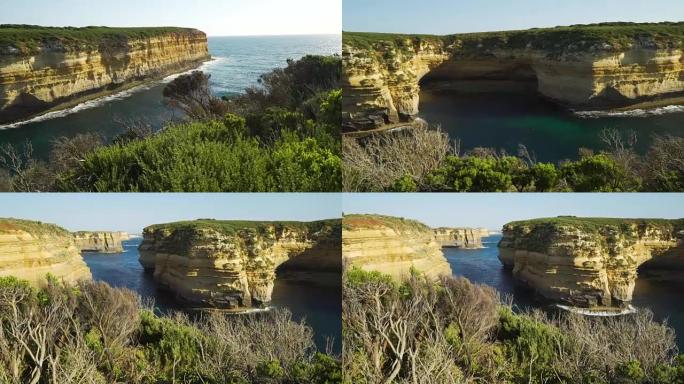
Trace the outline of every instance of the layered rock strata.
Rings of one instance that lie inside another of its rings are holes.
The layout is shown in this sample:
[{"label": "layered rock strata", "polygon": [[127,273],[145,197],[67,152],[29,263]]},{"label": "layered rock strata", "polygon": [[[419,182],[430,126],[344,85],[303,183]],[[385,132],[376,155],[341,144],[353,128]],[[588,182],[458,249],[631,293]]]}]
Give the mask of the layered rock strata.
[{"label": "layered rock strata", "polygon": [[394,217],[375,215],[345,215],[343,219],[342,256],[345,268],[357,267],[369,271],[379,271],[399,279],[403,278],[409,275],[413,269],[432,277],[451,274],[451,269],[431,228],[417,221]]},{"label": "layered rock strata", "polygon": [[631,301],[639,266],[652,259],[679,260],[679,267],[684,271],[684,220],[609,219],[593,218],[560,217],[507,223],[503,228],[503,236],[499,244],[499,258],[504,265],[512,270],[514,276],[547,299],[579,307],[620,306]]},{"label": "layered rock strata", "polygon": [[76,246],[83,252],[114,253],[121,253],[124,251],[122,241],[130,239],[128,233],[119,231],[115,232],[105,231],[81,231],[73,233]]},{"label": "layered rock strata", "polygon": [[258,222],[200,220],[194,221],[154,225],[144,229],[142,242],[139,248],[140,262],[147,272],[152,272],[156,281],[187,301],[203,305],[234,309],[259,305],[270,301],[278,268],[303,271],[336,272],[340,275],[342,266],[340,246],[341,238],[340,220],[329,220],[306,223],[294,222]]},{"label": "layered rock strata", "polygon": [[48,274],[49,274],[66,283],[72,283],[84,279],[91,279],[91,273],[81,256],[79,248],[75,245],[74,240],[70,232],[56,225],[17,219],[0,219],[0,276],[12,276],[28,281],[32,284],[38,286],[44,283]]},{"label": "layered rock strata", "polygon": [[489,231],[484,228],[453,228],[442,227],[433,229],[434,234],[437,241],[442,247],[451,247],[471,249],[476,249],[483,248],[482,237],[485,237],[489,235]]},{"label": "layered rock strata", "polygon": [[483,79],[494,80],[524,80],[537,81],[539,94],[573,108],[604,108],[623,107],[646,100],[684,94],[684,23],[638,24],[625,23],[564,27],[518,31],[437,36],[376,34],[347,32],[343,34],[343,111],[346,130],[363,130],[377,127],[383,124],[409,120],[418,114],[420,83]]},{"label": "layered rock strata", "polygon": [[[132,85],[145,81],[159,79],[172,74],[192,69],[210,58],[206,35],[199,30],[178,28],[155,29],[137,28],[132,32],[128,29],[108,28],[101,38],[87,43],[76,43],[69,37],[61,38],[62,28],[22,27],[16,38],[35,39],[29,42],[34,45],[31,49],[26,48],[27,42],[0,42],[0,123],[4,123],[24,119],[51,109],[56,109],[75,99],[83,100],[122,90]],[[67,31],[68,33],[88,35],[88,28]],[[0,36],[10,29],[0,27]]]}]

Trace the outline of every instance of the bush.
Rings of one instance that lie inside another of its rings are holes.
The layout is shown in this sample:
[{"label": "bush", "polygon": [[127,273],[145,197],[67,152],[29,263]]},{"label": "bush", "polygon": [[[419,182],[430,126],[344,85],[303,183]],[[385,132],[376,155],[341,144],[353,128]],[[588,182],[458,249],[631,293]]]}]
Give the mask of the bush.
[{"label": "bush", "polygon": [[314,138],[300,139],[293,135],[285,135],[270,148],[261,144],[258,139],[242,135],[246,128],[244,119],[228,114],[222,121],[195,122],[170,127],[159,134],[143,140],[101,148],[87,156],[81,167],[60,175],[60,189],[66,191],[109,191],[113,192],[138,191],[215,192],[226,191],[339,191],[340,179],[340,159],[332,151],[321,147]]},{"label": "bush", "polygon": [[422,191],[485,192],[533,192],[567,191],[588,192],[652,191],[684,191],[684,139],[669,136],[656,138],[648,153],[644,156],[639,156],[615,133],[605,133],[606,141],[613,149],[598,154],[580,149],[580,159],[575,161],[565,161],[559,164],[534,162],[525,149],[518,157],[506,155],[489,148],[475,148],[463,156],[451,153],[451,144],[447,135],[438,130],[428,130],[418,127],[411,127],[399,132],[376,133],[366,137],[356,138],[346,135],[342,138],[343,167],[343,190],[347,192],[376,192],[383,191],[406,192]]},{"label": "bush", "polygon": [[75,286],[65,286],[50,280],[44,289],[33,289],[27,282],[11,277],[1,277],[0,282],[0,382],[5,383],[68,384],[85,383],[89,384],[112,383],[154,384],[181,383],[189,384],[262,383],[341,383],[340,360],[315,350],[312,330],[303,322],[294,322],[287,310],[276,310],[263,316],[237,316],[216,312],[192,321],[181,313],[160,316],[140,307],[140,298],[128,290],[113,288],[104,283],[82,282]]},{"label": "bush", "polygon": [[378,272],[365,272],[354,268],[345,273],[343,303],[344,383],[404,382],[431,383],[471,383],[475,382],[529,384],[553,383],[557,384],[580,383],[600,384],[625,383],[657,384],[682,382],[684,370],[684,356],[675,359],[676,348],[672,329],[654,321],[651,313],[643,310],[632,316],[612,318],[595,318],[568,313],[552,319],[540,312],[518,313],[500,302],[498,294],[490,287],[474,284],[463,278],[444,277],[437,281],[425,278],[415,273],[402,283]]}]

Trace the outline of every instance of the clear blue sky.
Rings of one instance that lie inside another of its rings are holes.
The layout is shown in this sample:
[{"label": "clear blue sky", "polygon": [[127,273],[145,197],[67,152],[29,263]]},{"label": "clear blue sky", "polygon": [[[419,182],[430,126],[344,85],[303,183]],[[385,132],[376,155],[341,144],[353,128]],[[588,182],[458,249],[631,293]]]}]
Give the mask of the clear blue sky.
[{"label": "clear blue sky", "polygon": [[684,21],[684,1],[678,0],[488,0],[343,0],[343,29],[347,31],[361,31],[440,34],[520,29],[612,21],[630,21],[635,22],[658,21]]},{"label": "clear blue sky", "polygon": [[492,193],[481,194],[473,193],[461,194],[344,194],[342,207],[344,213],[371,213],[410,218],[418,220],[433,227],[445,226],[452,227],[484,227],[489,229],[500,230],[504,223],[516,220],[565,215],[603,217],[661,218],[684,218],[684,194],[657,194],[639,193],[593,194],[567,193],[563,194],[545,193],[541,194],[515,193],[496,194]]},{"label": "clear blue sky", "polygon": [[318,34],[339,34],[341,29],[341,0],[146,0],[1,0],[0,5],[0,24],[33,24],[51,26],[84,26],[95,25],[118,26],[176,26],[197,28],[212,36],[241,35]]},{"label": "clear blue sky", "polygon": [[240,194],[236,193],[212,194],[195,194],[191,193],[175,194],[168,193],[158,194],[129,193],[119,194],[19,194],[0,193],[0,217],[12,217],[54,223],[72,231],[81,230],[122,230],[134,233],[141,233],[144,227],[151,224],[202,218],[257,220],[284,220],[309,221],[322,219],[337,218],[341,217],[341,199],[339,194],[267,193]]}]

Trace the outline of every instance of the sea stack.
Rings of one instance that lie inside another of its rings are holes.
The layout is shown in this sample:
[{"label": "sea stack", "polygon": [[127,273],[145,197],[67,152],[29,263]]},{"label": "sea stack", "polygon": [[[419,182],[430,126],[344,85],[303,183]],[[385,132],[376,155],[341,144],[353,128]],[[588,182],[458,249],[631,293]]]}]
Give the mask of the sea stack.
[{"label": "sea stack", "polygon": [[80,231],[73,233],[75,242],[78,248],[83,252],[114,253],[121,253],[124,251],[122,241],[130,239],[127,232],[93,231]]},{"label": "sea stack", "polygon": [[684,220],[557,217],[507,223],[503,228],[503,236],[499,244],[499,258],[506,267],[511,269],[515,278],[531,287],[543,297],[561,303],[579,307],[619,307],[631,301],[637,275],[637,268],[646,262],[669,269],[676,268],[684,272]]},{"label": "sea stack", "polygon": [[145,227],[143,235],[144,239],[140,246],[140,262],[147,272],[151,272],[158,283],[186,301],[205,306],[235,309],[257,306],[270,302],[276,276],[276,269],[282,266],[290,271],[341,272],[342,267],[340,251],[341,233],[339,219],[311,222],[268,222],[201,220],[161,224]]},{"label": "sea stack", "polygon": [[442,247],[449,247],[469,249],[476,249],[483,248],[482,237],[485,237],[489,235],[489,231],[484,228],[453,228],[441,227],[433,229],[436,239]]}]

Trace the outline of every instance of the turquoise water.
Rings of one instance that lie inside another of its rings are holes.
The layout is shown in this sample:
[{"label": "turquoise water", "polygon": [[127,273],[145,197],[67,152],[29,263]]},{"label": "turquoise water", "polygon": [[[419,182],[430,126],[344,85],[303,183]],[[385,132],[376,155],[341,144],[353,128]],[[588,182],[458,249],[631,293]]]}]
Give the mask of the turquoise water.
[{"label": "turquoise water", "polygon": [[[319,349],[325,350],[327,338],[332,338],[334,342],[333,347],[334,351],[341,352],[341,280],[324,284],[312,284],[280,276],[275,282],[271,306],[289,309],[297,321],[303,319],[313,328],[315,335],[315,341]],[[142,239],[136,238],[123,242],[124,252],[117,254],[83,253],[84,259],[90,269],[94,279],[107,282],[111,286],[130,289],[144,298],[154,299],[155,305],[160,311],[179,310],[184,310],[183,304],[176,300],[171,292],[159,288],[150,274],[146,274],[138,261],[139,256],[138,249]]]},{"label": "turquoise water", "polygon": [[[505,295],[512,295],[514,304],[519,308],[532,307],[552,311],[548,304],[537,300],[533,292],[517,283],[510,271],[505,270],[498,258],[498,250],[497,245],[502,235],[495,235],[483,239],[484,248],[471,250],[454,248],[443,248],[444,253],[450,265],[455,276],[463,276],[474,282],[490,285]],[[673,327],[677,334],[677,341],[680,350],[684,351],[684,308],[680,307],[682,285],[660,281],[656,276],[641,272],[637,280],[632,303],[636,308],[649,308],[658,320],[667,320],[669,325]]]},{"label": "turquoise water", "polygon": [[523,144],[540,161],[555,162],[565,159],[576,159],[580,147],[596,150],[608,149],[601,139],[601,131],[606,128],[615,129],[625,135],[635,131],[637,138],[635,149],[643,154],[651,144],[654,134],[684,136],[684,108],[675,106],[623,115],[604,116],[598,113],[579,115],[560,107],[540,96],[536,91],[536,82],[476,82],[452,83],[448,89],[424,87],[420,95],[420,116],[432,125],[439,125],[454,139],[460,139],[462,151],[478,147],[489,147],[506,150],[509,154],[518,154],[518,144]]},{"label": "turquoise water", "polygon": [[[52,141],[59,136],[71,137],[81,133],[96,132],[110,140],[124,130],[124,121],[141,120],[157,128],[161,127],[165,121],[181,117],[178,111],[173,110],[164,105],[162,94],[164,83],[139,88],[117,95],[84,103],[76,107],[51,115],[55,117],[44,120],[40,119],[23,125],[0,126],[0,144],[7,143],[20,146],[27,140],[31,141],[37,158],[47,159]],[[214,92],[221,97],[239,94],[247,87],[258,85],[259,76],[275,68],[286,66],[286,59],[298,59],[307,54],[318,54],[327,55],[341,52],[341,35],[303,35],[299,36],[218,37],[209,37],[209,50],[213,60],[202,65],[199,69],[211,75],[210,84]]]}]

